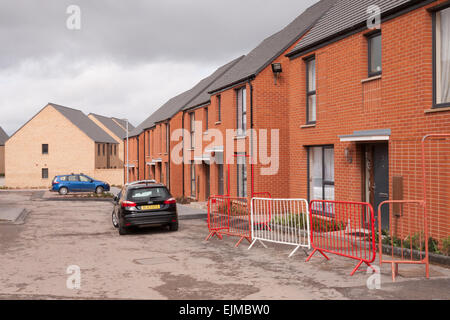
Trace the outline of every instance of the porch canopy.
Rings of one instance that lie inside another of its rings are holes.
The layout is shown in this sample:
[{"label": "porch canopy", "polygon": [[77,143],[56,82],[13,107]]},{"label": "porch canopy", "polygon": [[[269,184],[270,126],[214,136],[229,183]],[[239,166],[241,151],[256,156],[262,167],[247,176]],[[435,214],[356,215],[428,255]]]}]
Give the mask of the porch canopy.
[{"label": "porch canopy", "polygon": [[382,129],[378,130],[356,131],[351,135],[345,135],[339,136],[341,142],[359,142],[382,141],[389,141],[390,139],[391,133],[391,129]]}]

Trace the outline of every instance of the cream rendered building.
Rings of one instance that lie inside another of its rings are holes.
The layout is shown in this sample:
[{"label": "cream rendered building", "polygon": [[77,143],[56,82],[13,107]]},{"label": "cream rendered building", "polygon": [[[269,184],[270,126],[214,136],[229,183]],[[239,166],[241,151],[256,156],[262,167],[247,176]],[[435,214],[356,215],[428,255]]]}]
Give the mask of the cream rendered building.
[{"label": "cream rendered building", "polygon": [[6,164],[5,185],[10,188],[46,188],[50,187],[54,176],[75,173],[83,173],[93,178],[107,182],[112,185],[123,185],[123,162],[119,157],[119,145],[116,140],[81,111],[50,103],[10,137],[6,144]]}]

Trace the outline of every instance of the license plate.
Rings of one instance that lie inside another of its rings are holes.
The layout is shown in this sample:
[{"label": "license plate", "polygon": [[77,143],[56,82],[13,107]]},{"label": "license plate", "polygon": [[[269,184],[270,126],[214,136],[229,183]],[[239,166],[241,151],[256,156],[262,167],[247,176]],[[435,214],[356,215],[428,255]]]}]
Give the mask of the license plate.
[{"label": "license plate", "polygon": [[161,206],[159,205],[148,205],[146,206],[141,206],[141,210],[157,210],[161,208]]}]

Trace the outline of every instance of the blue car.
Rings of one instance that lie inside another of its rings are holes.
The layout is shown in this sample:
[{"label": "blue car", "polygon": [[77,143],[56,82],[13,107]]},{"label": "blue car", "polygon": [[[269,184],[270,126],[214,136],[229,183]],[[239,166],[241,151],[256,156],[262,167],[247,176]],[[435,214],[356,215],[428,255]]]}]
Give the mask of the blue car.
[{"label": "blue car", "polygon": [[69,175],[65,175],[57,176],[53,179],[52,186],[52,191],[57,192],[62,195],[66,195],[70,192],[94,192],[97,194],[101,194],[106,191],[110,191],[110,185],[104,182],[96,180],[86,175],[82,174],[73,174]]}]

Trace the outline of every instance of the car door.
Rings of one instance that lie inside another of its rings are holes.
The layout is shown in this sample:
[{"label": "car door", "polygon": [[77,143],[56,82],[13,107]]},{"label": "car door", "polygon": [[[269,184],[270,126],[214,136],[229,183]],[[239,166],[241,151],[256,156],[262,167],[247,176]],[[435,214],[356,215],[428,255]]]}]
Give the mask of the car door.
[{"label": "car door", "polygon": [[95,190],[95,185],[92,180],[92,179],[86,176],[82,175],[79,176],[79,181],[80,191],[90,192]]},{"label": "car door", "polygon": [[79,177],[76,175],[70,175],[69,177],[68,175],[67,182],[68,182],[67,184],[70,192],[71,191],[80,191],[79,188],[80,188],[79,183]]}]

